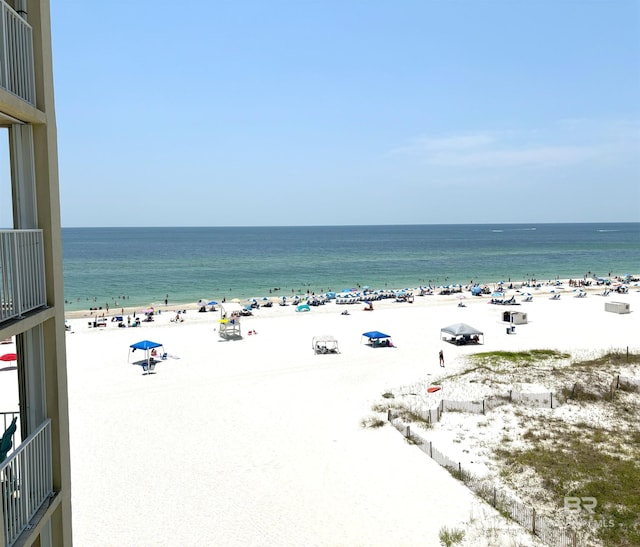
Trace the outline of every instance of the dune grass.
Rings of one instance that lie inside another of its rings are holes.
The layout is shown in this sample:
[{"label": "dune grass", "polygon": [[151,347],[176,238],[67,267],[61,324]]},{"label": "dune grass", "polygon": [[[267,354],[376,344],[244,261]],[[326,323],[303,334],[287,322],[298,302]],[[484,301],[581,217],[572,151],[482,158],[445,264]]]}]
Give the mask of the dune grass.
[{"label": "dune grass", "polygon": [[522,365],[533,364],[542,360],[557,359],[566,359],[571,355],[550,349],[533,349],[535,350],[521,351],[517,352],[501,351],[482,352],[470,355],[469,359],[471,362],[480,364],[497,362],[502,363]]},{"label": "dune grass", "polygon": [[[589,530],[606,546],[625,546],[640,545],[640,432],[636,423],[639,407],[637,399],[615,397],[611,399],[596,396],[582,389],[577,381],[582,377],[592,378],[594,372],[611,374],[618,366],[640,363],[640,354],[612,351],[605,354],[571,363],[565,372],[573,383],[571,388],[565,388],[565,397],[586,407],[590,404],[605,405],[617,425],[598,426],[581,422],[572,425],[547,417],[530,417],[521,423],[529,449],[517,449],[499,448],[494,451],[507,470],[528,468],[534,470],[545,489],[557,503],[557,510],[565,509],[565,497],[594,498],[597,504],[592,510],[581,513]],[[520,363],[521,354],[512,354],[508,358]]]},{"label": "dune grass", "polygon": [[[635,460],[608,453],[607,449],[609,444],[606,440],[609,433],[601,428],[592,428],[589,435],[581,435],[574,432],[554,433],[551,448],[546,437],[537,440],[529,435],[528,440],[533,441],[533,447],[527,450],[511,450],[499,449],[495,452],[509,468],[526,467],[532,468],[541,479],[545,488],[558,503],[558,509],[564,508],[565,496],[596,498],[597,505],[592,512],[585,512],[584,516],[595,526],[597,537],[607,546],[640,545],[640,465]],[[599,438],[603,439],[601,443],[593,442]]]}]

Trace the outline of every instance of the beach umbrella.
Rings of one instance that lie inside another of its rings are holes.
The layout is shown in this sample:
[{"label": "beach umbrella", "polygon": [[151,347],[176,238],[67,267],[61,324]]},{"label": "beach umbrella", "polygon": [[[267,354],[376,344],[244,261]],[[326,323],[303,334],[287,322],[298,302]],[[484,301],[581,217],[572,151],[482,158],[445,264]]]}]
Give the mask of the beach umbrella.
[{"label": "beach umbrella", "polygon": [[240,299],[238,298],[234,298],[229,301],[232,303],[240,303]]},{"label": "beach umbrella", "polygon": [[3,361],[7,362],[16,361],[17,359],[17,354],[13,353],[8,353],[1,356],[0,355],[0,360]]},{"label": "beach umbrella", "polygon": [[212,306],[218,305],[218,302],[216,301],[209,301],[207,304],[207,305]]},{"label": "beach umbrella", "polygon": [[461,300],[466,298],[467,297],[463,294],[458,294],[456,297],[456,298]]}]

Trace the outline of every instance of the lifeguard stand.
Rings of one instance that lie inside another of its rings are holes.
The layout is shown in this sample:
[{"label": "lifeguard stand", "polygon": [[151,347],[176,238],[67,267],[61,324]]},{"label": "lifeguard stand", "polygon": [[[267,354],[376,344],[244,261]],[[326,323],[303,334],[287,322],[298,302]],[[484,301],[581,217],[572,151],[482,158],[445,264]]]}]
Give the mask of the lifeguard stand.
[{"label": "lifeguard stand", "polygon": [[220,306],[219,334],[221,338],[228,339],[235,339],[242,338],[241,331],[241,324],[240,320],[241,316],[242,306],[236,303],[222,303]]}]

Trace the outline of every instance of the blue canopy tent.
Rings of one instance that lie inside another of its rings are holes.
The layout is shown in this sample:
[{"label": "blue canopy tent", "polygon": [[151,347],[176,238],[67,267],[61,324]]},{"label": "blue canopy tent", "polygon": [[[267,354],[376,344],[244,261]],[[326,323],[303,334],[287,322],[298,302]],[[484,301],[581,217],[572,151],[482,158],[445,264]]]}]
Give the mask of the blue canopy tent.
[{"label": "blue canopy tent", "polygon": [[[140,364],[147,373],[151,373],[155,367],[155,361],[153,358],[156,353],[163,359],[166,359],[166,353],[164,350],[163,344],[147,340],[143,340],[134,344],[130,345],[129,356],[129,361],[131,364],[131,356],[135,351],[139,350],[143,351],[145,355],[144,359],[139,360],[134,362],[134,364]],[[161,350],[157,350],[157,348],[162,348]]]},{"label": "blue canopy tent", "polygon": [[391,336],[377,331],[372,331],[363,333],[363,337],[367,338],[367,344],[373,347],[394,347],[391,340]]}]

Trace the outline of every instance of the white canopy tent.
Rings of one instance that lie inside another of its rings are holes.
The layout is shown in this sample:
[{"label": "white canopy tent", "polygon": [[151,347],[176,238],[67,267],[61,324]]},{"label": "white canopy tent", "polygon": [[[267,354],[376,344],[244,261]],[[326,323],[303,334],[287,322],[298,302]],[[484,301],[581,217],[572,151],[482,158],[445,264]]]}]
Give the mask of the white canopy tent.
[{"label": "white canopy tent", "polygon": [[320,336],[317,336],[312,339],[312,348],[316,354],[339,353],[338,342],[332,335],[324,335]]},{"label": "white canopy tent", "polygon": [[484,341],[483,336],[483,332],[468,325],[463,323],[457,323],[441,329],[440,338],[455,344],[460,345],[478,343],[482,344]]}]

